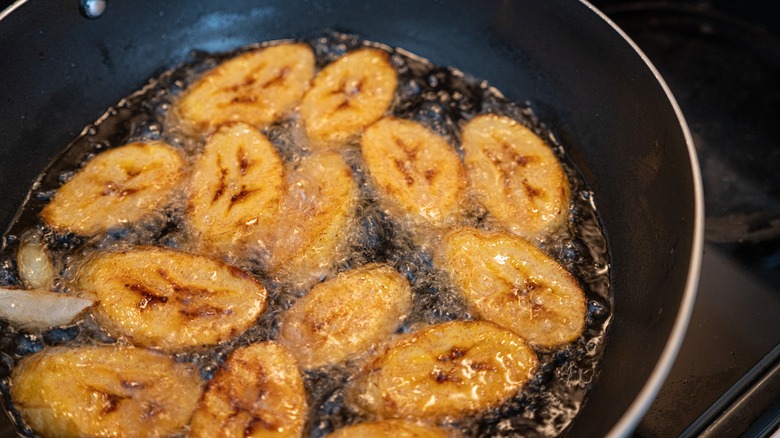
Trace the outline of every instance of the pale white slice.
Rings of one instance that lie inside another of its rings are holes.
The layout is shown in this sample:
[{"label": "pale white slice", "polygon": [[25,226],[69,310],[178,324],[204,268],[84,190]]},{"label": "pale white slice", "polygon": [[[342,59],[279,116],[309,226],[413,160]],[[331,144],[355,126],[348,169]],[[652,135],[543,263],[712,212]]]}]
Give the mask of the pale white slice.
[{"label": "pale white slice", "polygon": [[36,231],[30,230],[22,234],[17,252],[17,268],[19,276],[26,288],[31,289],[37,289],[50,290],[54,287],[55,274],[55,269],[50,251],[47,246],[42,240],[40,233]]},{"label": "pale white slice", "polygon": [[41,290],[28,290],[0,288],[0,317],[15,326],[23,329],[40,330],[64,325],[72,323],[87,309],[95,305],[95,300]]}]

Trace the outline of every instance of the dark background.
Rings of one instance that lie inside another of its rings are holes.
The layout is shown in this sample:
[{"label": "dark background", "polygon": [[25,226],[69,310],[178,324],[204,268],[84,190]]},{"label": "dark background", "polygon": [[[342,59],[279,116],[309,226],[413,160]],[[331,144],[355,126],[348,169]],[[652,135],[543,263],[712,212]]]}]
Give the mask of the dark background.
[{"label": "dark background", "polygon": [[780,124],[777,120],[780,97],[780,3],[773,1],[653,1],[593,0],[594,4],[619,25],[651,59],[676,97],[690,127],[700,161],[705,195],[705,247],[699,291],[688,331],[672,371],[637,430],[636,437],[691,436],[768,436],[780,424],[780,170]]}]

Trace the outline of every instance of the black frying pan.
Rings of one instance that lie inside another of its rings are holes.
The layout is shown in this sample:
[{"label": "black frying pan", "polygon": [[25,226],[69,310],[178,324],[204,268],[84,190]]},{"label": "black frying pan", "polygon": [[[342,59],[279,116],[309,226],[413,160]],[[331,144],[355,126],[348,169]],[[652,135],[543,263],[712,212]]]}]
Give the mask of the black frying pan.
[{"label": "black frying pan", "polygon": [[15,3],[0,20],[0,226],[5,230],[35,178],[51,158],[87,124],[150,77],[187,59],[189,50],[222,51],[258,41],[294,37],[330,28],[359,34],[368,39],[407,49],[440,65],[450,65],[487,80],[515,101],[527,102],[560,140],[591,186],[605,226],[611,252],[614,313],[600,375],[569,432],[571,436],[627,435],[639,420],[667,373],[680,342],[693,301],[702,241],[701,187],[692,143],[677,106],[655,72],[624,36],[588,5],[571,0],[547,1],[427,1],[235,0],[230,2],[156,1],[112,1],[100,18],[89,20],[80,14],[77,0],[40,0]]}]

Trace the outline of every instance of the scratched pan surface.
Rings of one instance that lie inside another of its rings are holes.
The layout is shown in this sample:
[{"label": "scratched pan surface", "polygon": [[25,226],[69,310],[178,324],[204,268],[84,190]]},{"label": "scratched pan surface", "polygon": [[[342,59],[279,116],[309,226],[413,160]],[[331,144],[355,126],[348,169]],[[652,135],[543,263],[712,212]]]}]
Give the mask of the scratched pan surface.
[{"label": "scratched pan surface", "polygon": [[[597,380],[568,435],[574,436],[628,435],[648,406],[670,366],[687,323],[698,275],[702,231],[701,187],[689,135],[673,100],[647,63],[617,31],[587,4],[569,0],[549,1],[343,1],[235,0],[230,2],[154,1],[112,2],[98,19],[86,19],[74,0],[17,2],[0,21],[0,226],[6,229],[37,175],[63,146],[110,106],[155,75],[186,60],[191,50],[222,51],[261,41],[296,37],[327,29],[355,33],[367,39],[408,50],[441,65],[450,65],[490,82],[512,100],[529,103],[539,117],[558,136],[592,188],[606,230],[612,262],[611,282],[615,296],[613,320],[608,333],[606,354]],[[14,434],[4,417],[5,434]]]}]

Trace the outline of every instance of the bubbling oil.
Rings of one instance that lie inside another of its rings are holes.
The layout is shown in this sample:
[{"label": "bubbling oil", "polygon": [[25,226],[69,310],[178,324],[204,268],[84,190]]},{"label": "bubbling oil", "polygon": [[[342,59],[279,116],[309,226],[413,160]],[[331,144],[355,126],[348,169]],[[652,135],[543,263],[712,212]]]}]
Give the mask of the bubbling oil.
[{"label": "bubbling oil", "polygon": [[[495,113],[519,120],[550,144],[562,162],[572,187],[571,225],[541,242],[541,247],[575,276],[585,292],[588,305],[585,331],[577,341],[557,349],[537,351],[541,365],[533,379],[519,394],[497,408],[446,424],[468,436],[554,436],[560,434],[575,417],[596,377],[604,348],[604,334],[611,317],[612,301],[609,284],[609,260],[606,241],[595,206],[593,194],[565,153],[565,149],[528,108],[506,100],[497,89],[452,67],[437,66],[406,51],[373,43],[352,35],[329,31],[302,40],[313,47],[319,69],[356,47],[371,46],[387,51],[398,74],[398,87],[391,111],[394,116],[418,121],[445,138],[461,156],[459,126],[480,113]],[[142,89],[121,100],[71,142],[39,176],[3,240],[0,262],[0,286],[21,286],[14,259],[21,235],[31,229],[39,233],[52,255],[55,266],[61,267],[54,290],[67,291],[79,260],[89,253],[142,244],[162,246],[188,251],[195,249],[184,225],[186,200],[180,196],[140,224],[89,238],[52,233],[39,218],[40,211],[62,184],[71,178],[86,161],[105,150],[134,141],[161,140],[181,149],[191,163],[206,139],[189,133],[170,116],[170,108],[182,91],[208,69],[241,52],[280,42],[269,42],[219,54],[192,52],[190,61],[150,80]],[[342,153],[353,171],[360,193],[356,217],[337,260],[337,272],[375,262],[390,263],[409,280],[413,291],[414,307],[397,332],[410,332],[423,325],[453,320],[475,318],[442,271],[434,266],[430,249],[420,243],[419,230],[382,209],[356,144],[348,145]],[[204,380],[209,380],[234,348],[277,337],[279,316],[307,291],[294,289],[263,272],[251,254],[232,254],[226,259],[251,273],[268,288],[268,309],[254,326],[230,342],[176,354],[177,360],[196,364]],[[10,373],[21,358],[52,346],[126,342],[112,337],[89,316],[75,324],[35,334],[22,332],[0,320],[0,388],[5,406],[23,436],[35,436],[21,421],[8,394]],[[345,389],[360,359],[304,373],[310,409],[305,436],[321,437],[341,427],[368,419],[345,402]],[[308,154],[307,142],[295,114],[268,127],[265,132],[289,170]],[[489,227],[492,219],[482,207],[470,204],[468,223],[478,227]],[[436,243],[436,235],[421,240]]]}]

